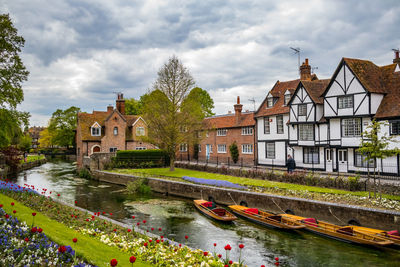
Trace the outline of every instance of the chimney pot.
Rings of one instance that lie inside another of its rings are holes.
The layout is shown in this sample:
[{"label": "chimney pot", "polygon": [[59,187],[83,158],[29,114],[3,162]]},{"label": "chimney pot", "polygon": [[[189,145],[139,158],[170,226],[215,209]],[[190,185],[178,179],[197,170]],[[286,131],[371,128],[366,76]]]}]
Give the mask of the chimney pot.
[{"label": "chimney pot", "polygon": [[107,113],[111,113],[113,110],[113,106],[112,105],[108,105],[107,108]]},{"label": "chimney pot", "polygon": [[309,64],[308,58],[306,58],[304,63],[300,66],[300,80],[311,80],[311,66]]},{"label": "chimney pot", "polygon": [[119,112],[123,115],[125,115],[125,100],[123,99],[123,95],[122,93],[118,93],[118,97],[116,101],[116,107]]},{"label": "chimney pot", "polygon": [[395,51],[395,58],[398,59],[399,59],[399,51]]},{"label": "chimney pot", "polygon": [[395,50],[395,58],[393,59],[393,63],[395,63],[399,65],[400,67],[400,63],[399,52],[398,50]]}]

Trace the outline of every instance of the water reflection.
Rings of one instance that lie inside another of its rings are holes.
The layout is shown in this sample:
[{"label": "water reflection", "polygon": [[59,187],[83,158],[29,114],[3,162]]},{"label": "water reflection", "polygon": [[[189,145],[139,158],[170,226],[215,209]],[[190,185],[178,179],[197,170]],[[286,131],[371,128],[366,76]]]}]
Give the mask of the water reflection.
[{"label": "water reflection", "polygon": [[[72,164],[65,162],[52,162],[20,174],[16,180],[18,184],[28,183],[40,188],[46,188],[50,191],[59,192],[63,200],[72,204],[76,201],[78,206],[85,208],[94,212],[98,211],[112,213],[112,218],[128,224],[136,224],[136,222],[146,220],[146,225],[141,224],[140,228],[149,230],[154,227],[154,231],[175,240],[175,241],[185,243],[185,235],[189,236],[187,244],[192,247],[210,251],[214,250],[213,243],[217,243],[216,252],[225,255],[223,248],[228,243],[232,246],[231,259],[238,260],[238,245],[244,243],[243,257],[247,266],[259,266],[263,263],[267,266],[273,266],[275,257],[280,257],[281,266],[399,266],[400,258],[399,251],[388,249],[376,249],[353,245],[325,238],[301,231],[297,232],[289,232],[270,229],[239,219],[232,224],[222,224],[211,220],[198,213],[190,200],[156,194],[150,195],[130,195],[125,192],[124,187],[82,179],[75,176],[75,168]],[[136,216],[135,220],[131,219],[132,214]],[[157,230],[161,227],[162,231]]]}]

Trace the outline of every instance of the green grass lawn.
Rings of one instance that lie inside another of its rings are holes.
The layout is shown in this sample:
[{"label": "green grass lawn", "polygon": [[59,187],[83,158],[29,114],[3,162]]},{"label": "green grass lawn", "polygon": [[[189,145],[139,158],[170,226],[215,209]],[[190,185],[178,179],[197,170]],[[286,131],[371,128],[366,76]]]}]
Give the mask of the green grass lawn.
[{"label": "green grass lawn", "polygon": [[[31,162],[43,159],[46,157],[43,155],[28,155],[27,157],[27,161],[25,162]],[[24,159],[23,158],[20,162],[20,163],[24,163]]]},{"label": "green grass lawn", "polygon": [[[227,175],[191,170],[187,169],[177,168],[176,167],[174,171],[170,171],[169,168],[153,168],[149,169],[121,169],[113,170],[113,172],[128,174],[142,173],[152,175],[159,175],[173,177],[180,177],[187,176],[199,178],[219,180],[223,180],[242,185],[246,185],[253,186],[269,188],[278,188],[286,190],[292,190],[299,191],[299,190],[312,192],[317,193],[339,194],[343,195],[348,194],[356,196],[368,196],[368,192],[362,191],[350,191],[320,187],[303,185],[296,184],[254,179],[250,178],[238,177]],[[396,196],[383,194],[382,196],[389,199],[396,200],[400,200],[400,196]]]},{"label": "green grass lawn", "polygon": [[[23,205],[19,202],[0,193],[0,203],[4,205],[3,208],[6,212],[13,215],[12,211],[16,209],[17,213],[15,215],[18,219],[24,221],[30,226],[32,222],[32,212],[36,212],[35,221],[35,226],[41,227],[46,235],[55,242],[60,245],[69,245],[80,255],[91,263],[100,266],[110,266],[110,260],[114,258],[118,260],[118,266],[132,266],[129,262],[129,257],[133,255],[121,251],[117,248],[108,246],[93,238],[84,235],[58,222],[51,219],[39,212],[33,210]],[[135,266],[153,266],[137,259]],[[73,238],[77,238],[78,242],[74,244],[72,241]],[[12,202],[16,203],[13,207],[9,204]]]}]

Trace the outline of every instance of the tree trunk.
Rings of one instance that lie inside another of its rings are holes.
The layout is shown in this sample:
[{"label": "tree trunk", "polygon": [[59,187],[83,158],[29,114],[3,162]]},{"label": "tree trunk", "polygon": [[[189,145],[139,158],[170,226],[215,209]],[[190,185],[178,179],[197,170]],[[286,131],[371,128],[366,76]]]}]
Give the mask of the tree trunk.
[{"label": "tree trunk", "polygon": [[369,186],[370,184],[370,176],[369,165],[368,167],[367,181],[368,191],[368,197],[371,198],[371,194]]},{"label": "tree trunk", "polygon": [[170,156],[170,171],[174,171],[175,167],[174,165],[175,161],[175,154],[171,155]]},{"label": "tree trunk", "polygon": [[376,170],[374,167],[374,198],[376,198]]}]

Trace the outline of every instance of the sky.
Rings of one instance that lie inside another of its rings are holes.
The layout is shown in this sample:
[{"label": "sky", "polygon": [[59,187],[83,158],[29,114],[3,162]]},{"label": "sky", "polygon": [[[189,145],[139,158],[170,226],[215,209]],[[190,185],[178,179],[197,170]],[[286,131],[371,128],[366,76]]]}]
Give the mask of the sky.
[{"label": "sky", "polygon": [[220,115],[232,111],[237,95],[241,97],[244,110],[253,110],[258,107],[277,80],[284,81],[298,78],[298,57],[289,47],[300,48],[301,63],[307,57],[319,78],[331,78],[342,57],[368,59],[379,65],[391,64],[394,57],[392,49],[400,47],[400,6],[398,0],[330,1],[248,1],[235,0],[229,1],[211,0],[162,1],[150,0],[0,0],[0,13],[9,13],[19,34],[25,38],[25,46],[21,54],[22,59],[30,74],[27,82],[23,83],[24,101],[17,109],[31,113],[30,125],[45,126],[54,111],[72,106],[79,107],[82,111],[105,110],[107,105],[115,103],[116,96],[114,92],[123,92],[125,98],[138,98],[150,90],[157,77],[158,70],[174,55],[178,57],[194,77],[197,86],[207,90],[214,101],[214,112]]}]

